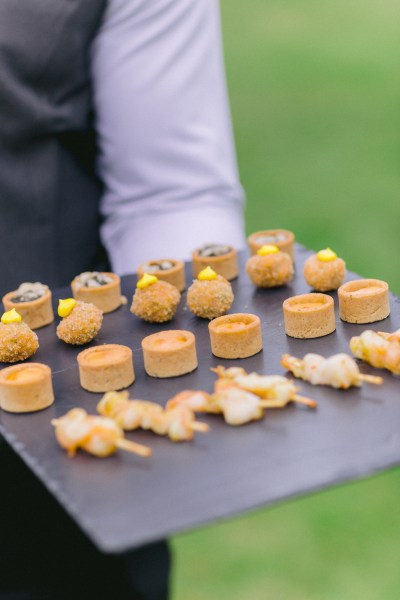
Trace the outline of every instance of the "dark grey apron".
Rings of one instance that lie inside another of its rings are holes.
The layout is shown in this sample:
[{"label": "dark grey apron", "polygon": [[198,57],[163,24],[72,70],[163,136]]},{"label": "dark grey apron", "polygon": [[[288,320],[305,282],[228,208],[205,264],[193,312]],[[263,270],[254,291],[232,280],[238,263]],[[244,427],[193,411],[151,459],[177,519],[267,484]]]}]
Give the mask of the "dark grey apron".
[{"label": "dark grey apron", "polygon": [[[0,294],[10,291],[23,281],[41,281],[53,287],[65,285],[80,271],[103,267],[100,262],[98,229],[99,223],[98,207],[101,188],[94,171],[95,148],[89,66],[90,45],[102,19],[106,0],[0,0]],[[115,600],[126,598],[160,600],[166,598],[169,566],[168,550],[165,543],[158,543],[122,556],[108,557],[99,553],[16,455],[0,440],[0,599],[47,600],[109,598]]]}]

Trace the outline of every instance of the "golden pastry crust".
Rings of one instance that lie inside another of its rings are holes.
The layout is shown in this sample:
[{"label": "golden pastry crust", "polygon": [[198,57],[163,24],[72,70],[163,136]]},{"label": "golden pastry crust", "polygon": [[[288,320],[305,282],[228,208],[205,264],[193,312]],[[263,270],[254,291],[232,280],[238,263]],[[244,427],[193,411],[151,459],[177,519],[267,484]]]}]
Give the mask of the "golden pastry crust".
[{"label": "golden pastry crust", "polygon": [[180,294],[174,285],[164,281],[158,281],[142,289],[136,288],[133,298],[133,301],[130,309],[132,313],[146,321],[160,323],[169,321],[174,317],[180,300]]},{"label": "golden pastry crust", "polygon": [[282,252],[286,252],[293,260],[294,252],[294,243],[295,237],[292,231],[281,229],[273,229],[271,230],[265,230],[252,233],[248,238],[248,244],[252,255],[257,253],[257,252],[264,244],[272,244],[278,247]]},{"label": "golden pastry crust", "polygon": [[[160,280],[165,281],[173,285],[181,292],[186,288],[185,269],[183,261],[172,259],[159,259],[140,264],[137,270],[138,279],[146,273],[154,275]],[[170,263],[172,266],[168,269],[154,268],[163,263]],[[150,271],[148,268],[149,265],[153,267]]]},{"label": "golden pastry crust", "polygon": [[234,298],[231,285],[224,277],[218,275],[214,280],[194,280],[192,285],[188,289],[187,299],[188,307],[192,313],[199,317],[211,319],[224,315],[230,308],[233,302]]},{"label": "golden pastry crust", "polygon": [[48,286],[44,286],[46,290],[43,296],[31,301],[17,303],[13,301],[17,290],[7,293],[2,299],[5,312],[15,308],[27,325],[32,329],[37,329],[46,326],[54,321],[54,314],[51,301],[52,297],[51,292]]},{"label": "golden pastry crust", "polygon": [[318,259],[317,255],[313,255],[306,260],[304,266],[304,276],[308,285],[317,291],[322,292],[338,289],[344,280],[346,273],[346,267],[344,259],[339,258],[326,262]]},{"label": "golden pastry crust", "polygon": [[37,335],[32,331],[24,321],[5,324],[0,322],[0,362],[12,363],[25,360],[34,354],[37,350],[39,346]]},{"label": "golden pastry crust", "polygon": [[229,247],[229,251],[224,254],[216,256],[201,256],[200,252],[201,248],[194,250],[192,254],[192,266],[194,278],[197,278],[198,274],[204,269],[209,266],[218,274],[230,281],[238,277],[239,272],[238,265],[237,252],[235,248]]},{"label": "golden pastry crust", "polygon": [[135,378],[132,351],[129,347],[123,345],[113,344],[107,344],[89,348],[79,353],[77,359],[79,370],[81,386],[85,389],[92,392],[104,392],[118,390],[128,387],[134,382]]},{"label": "golden pastry crust", "polygon": [[373,279],[361,279],[344,283],[338,290],[339,308],[340,318],[344,321],[351,323],[361,323],[359,324],[371,323],[385,319],[390,314],[389,293],[389,285],[384,281]]},{"label": "golden pastry crust", "polygon": [[72,292],[74,298],[80,301],[93,304],[103,312],[103,314],[111,312],[119,308],[123,302],[123,299],[121,295],[121,286],[120,277],[114,273],[110,272],[103,272],[98,275],[103,275],[110,279],[110,282],[96,287],[87,287],[81,284],[81,275],[77,275],[71,283]]},{"label": "golden pastry crust", "polygon": [[101,327],[103,319],[103,312],[92,303],[85,303],[77,300],[76,304],[69,315],[61,320],[57,328],[57,336],[66,343],[74,345],[83,345],[93,340],[98,333]]},{"label": "golden pastry crust", "polygon": [[287,253],[281,251],[275,254],[269,254],[262,256],[256,254],[250,257],[246,264],[246,271],[250,279],[257,287],[268,288],[284,285],[292,280],[294,273],[293,264],[291,258]]},{"label": "golden pastry crust", "polygon": [[242,313],[220,316],[209,323],[209,330],[212,352],[216,357],[229,359],[244,358],[254,355],[262,350],[261,322],[257,315]]},{"label": "golden pastry crust", "polygon": [[327,335],[335,331],[336,327],[334,309],[334,301],[330,296],[319,293],[311,293],[291,297],[285,300],[283,304],[283,309],[285,325],[285,331],[288,336],[296,338],[315,338]]},{"label": "golden pastry crust", "polygon": [[5,368],[0,371],[0,408],[8,412],[19,413],[38,411],[48,407],[54,402],[54,396],[51,377],[51,369],[45,364],[31,362]]},{"label": "golden pastry crust", "polygon": [[194,334],[188,331],[182,330],[168,330],[155,333],[146,337],[142,340],[142,345],[145,369],[147,374],[152,377],[163,378],[180,376],[193,371],[198,365]]}]

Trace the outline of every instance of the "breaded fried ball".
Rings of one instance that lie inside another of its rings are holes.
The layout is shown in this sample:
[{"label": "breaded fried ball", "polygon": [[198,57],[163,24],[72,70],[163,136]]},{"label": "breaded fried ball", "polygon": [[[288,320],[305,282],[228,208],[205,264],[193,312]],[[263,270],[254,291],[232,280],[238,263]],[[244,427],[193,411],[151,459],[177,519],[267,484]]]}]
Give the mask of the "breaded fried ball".
[{"label": "breaded fried ball", "polygon": [[57,336],[66,343],[74,345],[83,345],[93,340],[98,333],[102,325],[103,315],[102,311],[93,304],[80,301],[76,301],[76,304],[68,316],[64,317],[57,327]]},{"label": "breaded fried ball", "polygon": [[136,287],[130,311],[140,318],[146,321],[160,323],[170,321],[175,315],[181,296],[176,287],[165,281],[159,280],[142,289]]},{"label": "breaded fried ball", "polygon": [[336,290],[340,287],[344,280],[346,272],[346,268],[345,261],[338,257],[328,262],[319,260],[317,255],[313,255],[306,260],[304,266],[304,276],[308,285],[318,292],[322,292]]},{"label": "breaded fried ball", "polygon": [[257,287],[266,288],[281,286],[291,281],[294,274],[293,264],[289,255],[279,250],[278,252],[264,255],[255,254],[249,258],[246,264],[246,271],[250,279]]},{"label": "breaded fried ball", "polygon": [[223,276],[217,275],[215,279],[202,281],[198,279],[194,280],[192,285],[188,288],[187,301],[188,307],[192,313],[199,317],[205,318],[210,320],[223,315],[229,310],[233,302],[234,298],[231,285]]},{"label": "breaded fried ball", "polygon": [[0,322],[0,362],[12,363],[24,360],[33,355],[37,350],[39,345],[37,336],[24,321],[5,324]]}]

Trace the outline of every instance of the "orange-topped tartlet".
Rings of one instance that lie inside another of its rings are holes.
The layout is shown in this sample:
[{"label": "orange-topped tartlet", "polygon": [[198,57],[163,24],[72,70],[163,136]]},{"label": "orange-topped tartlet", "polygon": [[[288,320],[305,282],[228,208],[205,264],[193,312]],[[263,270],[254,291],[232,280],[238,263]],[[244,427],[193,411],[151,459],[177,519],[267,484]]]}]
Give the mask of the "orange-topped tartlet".
[{"label": "orange-topped tartlet", "polygon": [[334,301],[330,296],[320,293],[311,293],[291,297],[284,301],[283,308],[286,334],[292,337],[299,338],[313,338],[325,336],[333,332],[336,328],[334,310]]},{"label": "orange-topped tartlet", "polygon": [[90,348],[79,353],[77,357],[78,362],[81,386],[85,389],[92,392],[104,392],[123,389],[131,385],[135,379],[133,364],[132,350],[127,346],[115,344],[107,344]]},{"label": "orange-topped tartlet", "polygon": [[146,337],[142,340],[142,345],[145,370],[148,375],[159,378],[174,377],[186,374],[196,369],[198,365],[194,334],[188,331],[182,330],[168,330],[155,333]]},{"label": "orange-topped tartlet", "polygon": [[31,412],[41,410],[51,405],[54,401],[54,396],[51,377],[51,369],[45,364],[35,362],[15,365],[5,368],[0,371],[0,408],[6,411],[16,413]]},{"label": "orange-topped tartlet", "polygon": [[338,289],[339,309],[340,318],[344,321],[351,323],[371,323],[385,319],[390,314],[389,295],[389,285],[384,281],[373,279],[360,279],[345,283]]},{"label": "orange-topped tartlet", "polygon": [[261,322],[257,315],[245,313],[237,313],[218,317],[209,323],[209,330],[212,352],[215,356],[228,359],[245,358],[253,355],[262,350]]}]

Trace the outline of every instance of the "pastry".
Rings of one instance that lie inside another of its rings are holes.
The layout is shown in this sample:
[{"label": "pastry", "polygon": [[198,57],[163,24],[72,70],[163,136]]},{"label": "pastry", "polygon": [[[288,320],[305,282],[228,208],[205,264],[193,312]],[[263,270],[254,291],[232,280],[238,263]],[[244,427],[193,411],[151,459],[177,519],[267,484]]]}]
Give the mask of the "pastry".
[{"label": "pastry", "polygon": [[311,293],[291,297],[285,300],[283,304],[283,309],[285,325],[285,331],[288,336],[296,338],[313,338],[325,336],[333,332],[336,328],[334,310],[334,301],[330,296],[319,293]]},{"label": "pastry", "polygon": [[22,319],[21,315],[13,308],[2,315],[0,325],[0,362],[12,363],[24,360],[33,355],[37,350],[39,346],[38,337]]},{"label": "pastry", "polygon": [[253,314],[241,313],[220,316],[209,323],[209,330],[212,353],[217,357],[229,359],[243,358],[251,356],[262,350],[261,323],[259,317]]},{"label": "pastry", "polygon": [[285,284],[292,280],[294,272],[292,260],[289,255],[285,252],[280,251],[278,247],[274,245],[264,245],[256,251],[258,252],[250,257],[246,264],[246,272],[251,280],[257,287],[268,288],[280,286]]},{"label": "pastry", "polygon": [[222,275],[217,275],[215,271],[209,267],[199,273],[197,278],[189,288],[187,295],[187,301],[189,309],[192,313],[199,317],[210,319],[210,320],[226,313],[230,308],[234,299],[231,284]]},{"label": "pastry", "polygon": [[160,323],[169,321],[174,317],[180,300],[180,294],[175,286],[165,281],[159,281],[156,276],[145,273],[139,280],[134,294],[132,304],[130,309],[132,313],[146,321]]},{"label": "pastry", "polygon": [[37,329],[54,322],[54,315],[52,307],[51,298],[52,298],[50,289],[45,285],[38,282],[32,283],[27,282],[20,285],[18,289],[8,293],[3,298],[4,311],[8,311],[15,308],[21,316],[24,322],[32,329]]},{"label": "pastry", "polygon": [[77,276],[71,283],[72,292],[75,299],[84,302],[93,304],[104,313],[109,313],[119,308],[126,299],[121,296],[121,284],[119,276],[110,272],[84,272]]},{"label": "pastry", "polygon": [[323,292],[338,289],[344,280],[346,273],[346,266],[344,260],[338,257],[329,247],[306,259],[304,266],[304,276],[308,285],[318,292]]},{"label": "pastry", "polygon": [[351,323],[371,323],[385,319],[390,313],[388,286],[386,282],[375,279],[362,279],[344,283],[338,290],[339,308],[340,318],[344,321]]},{"label": "pastry", "polygon": [[260,248],[264,245],[276,245],[282,252],[286,252],[293,260],[294,250],[294,242],[295,238],[293,233],[290,231],[282,229],[272,229],[270,230],[265,230],[252,233],[248,238],[248,242],[251,254],[256,254],[259,248]]},{"label": "pastry", "polygon": [[103,318],[103,312],[92,303],[86,303],[71,298],[59,301],[58,315],[63,317],[57,328],[57,336],[66,343],[74,345],[83,345],[93,340],[98,333],[101,327]]},{"label": "pastry", "polygon": [[137,270],[138,278],[140,278],[146,273],[156,276],[159,280],[165,281],[175,286],[181,293],[186,287],[184,263],[180,260],[168,259],[159,259],[140,264]]},{"label": "pastry", "polygon": [[78,362],[81,386],[85,389],[92,392],[104,392],[123,389],[129,386],[134,382],[135,378],[132,353],[131,349],[127,346],[115,344],[107,344],[89,348],[79,353],[77,357]]},{"label": "pastry", "polygon": [[32,362],[23,364],[15,365],[5,368],[0,371],[0,408],[6,411],[16,413],[31,412],[41,410],[51,405],[54,401],[54,396],[51,377],[51,370],[47,365],[39,363]]},{"label": "pastry", "polygon": [[142,345],[144,361],[144,365],[146,372],[149,376],[160,378],[175,377],[191,372],[198,366],[195,342],[195,337],[192,332],[181,330],[168,330],[155,333],[146,337],[142,341]]},{"label": "pastry", "polygon": [[229,281],[233,280],[237,277],[239,272],[238,270],[237,251],[233,248],[229,246],[220,244],[208,244],[195,250],[192,254],[192,265],[194,278],[196,278],[200,272],[208,266],[209,266],[218,274],[222,276]]}]

